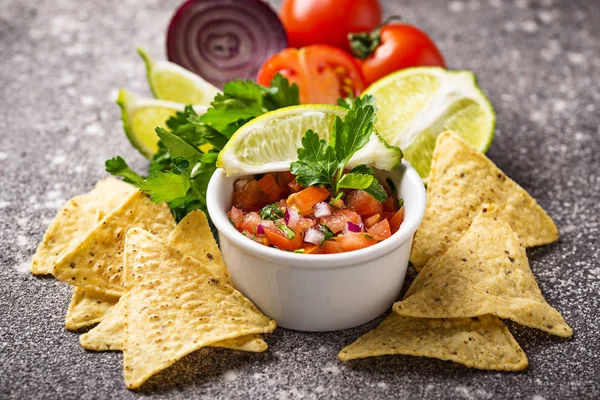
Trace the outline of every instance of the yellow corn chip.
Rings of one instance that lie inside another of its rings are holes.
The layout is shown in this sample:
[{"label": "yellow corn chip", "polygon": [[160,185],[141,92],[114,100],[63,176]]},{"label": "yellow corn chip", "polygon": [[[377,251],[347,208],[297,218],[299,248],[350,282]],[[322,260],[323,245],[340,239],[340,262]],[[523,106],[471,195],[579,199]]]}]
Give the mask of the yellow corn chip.
[{"label": "yellow corn chip", "polygon": [[528,193],[516,183],[509,178],[490,160],[486,156],[472,148],[457,135],[447,131],[438,136],[433,156],[427,191],[427,205],[424,219],[415,235],[410,260],[418,272],[432,256],[440,254],[461,238],[484,203],[495,203],[500,207],[499,214],[519,236],[526,247],[550,243],[557,240],[558,232],[554,222]]},{"label": "yellow corn chip", "polygon": [[112,309],[119,301],[119,297],[108,296],[100,293],[88,291],[75,287],[65,320],[66,329],[71,330],[77,330],[90,325],[98,323],[103,319],[104,315]]},{"label": "yellow corn chip", "polygon": [[180,222],[170,236],[169,243],[180,250],[184,254],[192,257],[201,262],[208,261],[205,265],[212,275],[220,279],[226,283],[230,283],[230,278],[225,264],[222,258],[221,253],[213,236],[205,214],[200,210],[194,210],[186,215]]},{"label": "yellow corn chip", "polygon": [[113,296],[121,296],[124,291],[122,281],[123,257],[123,242],[128,228],[135,226],[143,228],[162,237],[167,237],[175,227],[175,222],[167,205],[163,203],[159,205],[153,203],[142,193],[138,191],[131,195],[128,200],[97,223],[82,241],[55,263],[53,274],[58,279],[87,290],[91,290]]},{"label": "yellow corn chip", "polygon": [[[221,277],[228,283],[228,273],[222,260],[221,253],[214,239],[206,218],[202,211],[198,210],[190,213],[181,221],[170,236],[170,244],[178,249],[183,253],[196,259],[206,261],[206,267],[213,276]],[[123,305],[125,301],[125,294],[119,302],[115,311],[111,311],[99,325],[80,337],[80,343],[85,349],[98,351],[115,350],[123,350],[124,332]],[[258,335],[250,335],[223,341],[212,344],[211,347],[220,347],[249,352],[264,352],[268,347],[267,343]],[[211,258],[206,256],[211,253]]]},{"label": "yellow corn chip", "polygon": [[128,300],[125,304],[125,320],[124,373],[126,385],[129,389],[139,388],[150,376],[166,368],[193,351],[220,341],[253,334],[272,332],[275,328],[275,322],[266,317],[246,298],[232,287],[211,276],[204,263],[185,256],[175,248],[165,244],[156,236],[137,228],[132,228],[127,233],[125,252],[127,271],[125,282]]},{"label": "yellow corn chip", "polygon": [[58,213],[48,228],[32,260],[31,271],[34,275],[51,274],[54,263],[64,256],[72,244],[79,242],[94,226],[102,217],[120,204],[130,195],[137,190],[134,186],[123,182],[115,178],[109,177],[98,182],[95,188],[89,193],[73,197],[63,207]]},{"label": "yellow corn chip", "polygon": [[393,308],[396,313],[403,316],[429,318],[454,318],[473,317],[489,314],[512,320],[522,325],[539,329],[565,338],[572,335],[572,331],[558,311],[546,303],[529,266],[525,250],[516,234],[509,225],[500,218],[499,208],[494,205],[484,205],[482,210],[473,222],[464,236],[442,256],[431,259],[419,274],[409,289],[404,300],[395,304]]},{"label": "yellow corn chip", "polygon": [[[88,350],[99,351],[122,351],[124,347],[125,336],[124,321],[124,305],[127,300],[127,293],[119,299],[119,303],[106,314],[100,324],[95,327],[86,333],[80,336],[80,343],[82,347]],[[258,335],[247,335],[237,338],[229,339],[211,344],[210,347],[219,347],[248,352],[262,352],[267,350],[268,346],[266,342]]]},{"label": "yellow corn chip", "polygon": [[473,318],[445,319],[431,319],[403,317],[393,313],[375,329],[367,333],[341,351],[338,356],[342,361],[375,356],[398,354],[428,357],[457,362],[468,367],[489,370],[518,371],[527,368],[528,362],[525,354],[502,321],[496,317],[489,315]]}]

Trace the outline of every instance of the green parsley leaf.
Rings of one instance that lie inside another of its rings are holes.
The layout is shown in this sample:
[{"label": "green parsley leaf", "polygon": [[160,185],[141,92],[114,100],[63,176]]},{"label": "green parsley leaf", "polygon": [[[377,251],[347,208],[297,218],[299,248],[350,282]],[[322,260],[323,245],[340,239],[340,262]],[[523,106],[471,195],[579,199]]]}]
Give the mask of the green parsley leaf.
[{"label": "green parsley leaf", "polygon": [[156,132],[162,142],[169,151],[171,158],[180,157],[187,160],[192,164],[198,157],[202,156],[202,152],[181,137],[177,136],[161,127],[157,127]]},{"label": "green parsley leaf", "polygon": [[115,176],[123,177],[123,181],[133,184],[137,184],[145,179],[139,175],[129,167],[125,161],[121,156],[117,156],[106,161],[105,166],[106,171]]},{"label": "green parsley leaf", "polygon": [[366,192],[372,196],[379,202],[383,202],[388,198],[387,194],[381,184],[380,185],[378,181],[375,177],[370,185],[367,188],[363,189]]},{"label": "green parsley leaf", "polygon": [[183,174],[176,174],[172,171],[159,172],[161,171],[155,173],[155,175],[150,177],[146,180],[138,184],[139,189],[150,196],[151,200],[155,203],[170,202],[181,197],[185,197],[190,187],[190,182],[189,177]]},{"label": "green parsley leaf", "polygon": [[288,80],[277,72],[270,83],[270,88],[265,88],[264,90],[266,94],[264,102],[266,108],[273,110],[280,108],[299,104],[299,88],[295,83],[290,85]]},{"label": "green parsley leaf", "polygon": [[373,125],[375,121],[375,109],[370,105],[350,109],[342,121],[338,116],[336,118],[332,135],[332,140],[340,166],[338,172],[344,168],[346,164],[355,153],[369,142],[373,129]]},{"label": "green parsley leaf", "polygon": [[370,95],[364,95],[360,97],[356,98],[351,95],[345,98],[338,98],[338,105],[344,108],[348,109],[357,108],[366,105],[371,105],[375,107],[375,100],[374,96]]},{"label": "green parsley leaf", "polygon": [[339,180],[338,184],[338,188],[355,189],[365,189],[369,187],[372,183],[374,179],[373,175],[367,174],[347,173]]},{"label": "green parsley leaf", "polygon": [[261,219],[266,220],[273,220],[273,221],[278,219],[284,217],[284,214],[279,207],[279,203],[272,203],[274,204],[267,205],[260,210],[259,214]]},{"label": "green parsley leaf", "polygon": [[298,161],[291,163],[291,171],[296,177],[297,182],[303,186],[307,187],[318,184],[327,184],[333,187],[335,186],[334,179],[335,172],[339,164],[334,149],[316,134],[312,130],[308,130],[302,139],[302,148],[298,148]]}]

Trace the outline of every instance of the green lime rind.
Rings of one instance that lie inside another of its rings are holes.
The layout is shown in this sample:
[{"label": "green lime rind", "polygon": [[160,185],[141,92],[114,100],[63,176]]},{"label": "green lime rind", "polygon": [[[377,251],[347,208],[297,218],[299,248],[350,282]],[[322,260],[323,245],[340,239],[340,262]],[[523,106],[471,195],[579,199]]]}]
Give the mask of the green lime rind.
[{"label": "green lime rind", "polygon": [[149,86],[152,93],[155,98],[159,98],[157,91],[153,82],[152,74],[153,66],[153,61],[149,54],[142,48],[138,47],[136,51],[143,61],[145,65],[146,75]]},{"label": "green lime rind", "polygon": [[125,89],[120,89],[116,103],[119,107],[121,111],[121,119],[126,136],[133,147],[137,149],[144,157],[150,160],[152,159],[153,153],[147,149],[147,148],[134,134],[131,126],[130,111],[128,105],[136,102],[136,97]]}]

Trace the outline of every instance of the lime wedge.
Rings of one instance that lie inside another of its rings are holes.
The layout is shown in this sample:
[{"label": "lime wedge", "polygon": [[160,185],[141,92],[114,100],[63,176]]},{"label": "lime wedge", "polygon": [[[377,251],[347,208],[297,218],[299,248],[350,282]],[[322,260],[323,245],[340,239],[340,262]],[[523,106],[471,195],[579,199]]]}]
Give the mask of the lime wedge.
[{"label": "lime wedge", "polygon": [[177,102],[185,104],[204,105],[209,105],[216,94],[220,92],[217,88],[194,73],[174,63],[165,60],[153,61],[147,53],[142,49],[137,49],[138,53],[145,62],[148,82],[155,97],[158,99]]},{"label": "lime wedge", "polygon": [[[146,158],[151,159],[158,149],[157,143],[159,139],[155,131],[155,127],[166,127],[166,121],[178,111],[184,111],[184,104],[168,101],[143,98],[123,89],[119,92],[117,103],[121,109],[121,117],[125,133],[133,146],[143,154]],[[203,106],[194,106],[194,110],[200,114],[206,112],[207,107]]]},{"label": "lime wedge", "polygon": [[452,130],[481,152],[486,152],[493,138],[496,119],[493,107],[483,92],[478,88],[475,75],[468,71],[451,71],[435,67],[421,67],[402,70],[387,76],[372,84],[364,93],[375,96],[378,112],[378,119],[375,127],[387,142],[402,149],[406,159],[419,173],[425,182],[429,174],[432,154],[435,146],[437,135],[446,130]]},{"label": "lime wedge", "polygon": [[[307,130],[311,129],[324,139],[328,141],[336,115],[344,118],[346,110],[340,107],[331,105],[311,104],[283,108],[262,115],[250,121],[237,130],[219,155],[217,162],[217,167],[224,168],[228,176],[233,176],[289,170],[291,162],[297,160],[297,150],[301,146],[301,140]],[[378,134],[373,134],[367,145],[357,152],[349,162],[348,166],[353,167],[360,164],[366,164],[379,169],[390,170],[397,167],[402,158],[402,153],[399,148],[388,145]]]}]

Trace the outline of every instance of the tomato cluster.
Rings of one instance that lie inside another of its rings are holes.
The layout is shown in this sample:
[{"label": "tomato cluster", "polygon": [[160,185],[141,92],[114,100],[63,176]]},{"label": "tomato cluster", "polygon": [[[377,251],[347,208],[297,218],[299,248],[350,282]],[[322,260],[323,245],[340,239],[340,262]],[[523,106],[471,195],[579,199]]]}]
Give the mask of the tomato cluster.
[{"label": "tomato cluster", "polygon": [[267,86],[277,72],[299,86],[301,103],[336,103],[339,97],[357,96],[369,85],[386,75],[403,68],[418,66],[445,66],[444,58],[435,44],[427,34],[414,26],[397,23],[382,24],[382,10],[378,0],[284,0],[279,14],[287,33],[290,47],[271,57],[264,63],[257,76],[257,82]]}]

